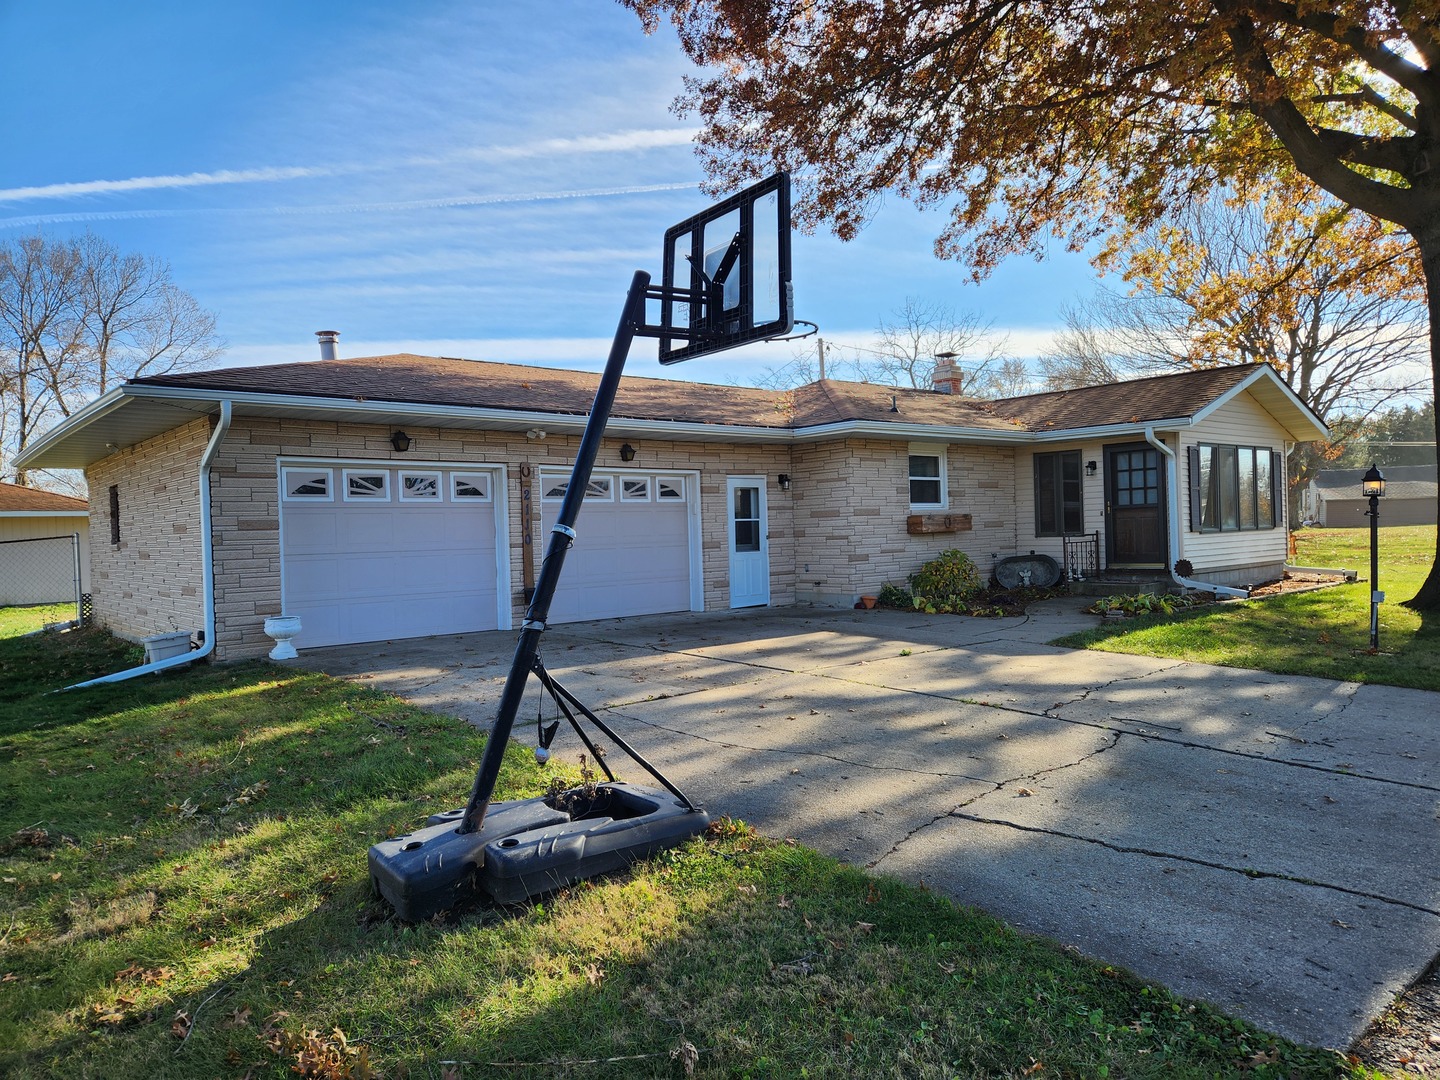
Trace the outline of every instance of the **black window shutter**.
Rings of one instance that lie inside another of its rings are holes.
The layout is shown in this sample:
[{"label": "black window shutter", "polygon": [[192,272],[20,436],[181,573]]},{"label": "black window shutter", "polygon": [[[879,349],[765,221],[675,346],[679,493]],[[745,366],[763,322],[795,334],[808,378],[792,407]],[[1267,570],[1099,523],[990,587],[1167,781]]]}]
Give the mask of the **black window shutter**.
[{"label": "black window shutter", "polygon": [[1189,500],[1190,510],[1190,531],[1195,532],[1201,531],[1201,521],[1200,452],[1198,446],[1190,446],[1187,451]]}]

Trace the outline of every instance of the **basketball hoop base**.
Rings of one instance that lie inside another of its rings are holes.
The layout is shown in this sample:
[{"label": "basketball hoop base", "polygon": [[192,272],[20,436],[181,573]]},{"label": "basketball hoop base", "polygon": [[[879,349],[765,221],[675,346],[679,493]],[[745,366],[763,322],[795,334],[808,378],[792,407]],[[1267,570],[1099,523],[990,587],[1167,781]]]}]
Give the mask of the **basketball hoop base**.
[{"label": "basketball hoop base", "polygon": [[369,872],[375,891],[392,906],[400,919],[415,923],[479,898],[508,906],[551,893],[571,883],[624,868],[704,832],[711,820],[707,812],[685,806],[670,793],[618,782],[572,789],[559,795],[494,803],[479,830],[465,834],[457,831],[465,810],[457,809],[432,816],[425,828],[372,845],[369,854]]}]

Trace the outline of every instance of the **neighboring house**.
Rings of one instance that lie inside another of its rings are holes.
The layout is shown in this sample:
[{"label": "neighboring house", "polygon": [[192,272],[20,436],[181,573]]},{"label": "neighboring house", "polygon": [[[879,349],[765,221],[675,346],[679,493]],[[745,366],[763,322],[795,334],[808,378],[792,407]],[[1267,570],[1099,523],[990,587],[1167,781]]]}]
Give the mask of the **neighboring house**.
[{"label": "neighboring house", "polygon": [[[824,380],[784,392],[645,378],[623,379],[551,613],[552,621],[806,602],[847,605],[905,577],[945,548],[965,550],[988,575],[999,558],[1035,550],[1063,557],[1065,540],[1094,548],[1100,570],[1162,573],[1183,557],[1200,580],[1244,584],[1278,577],[1286,554],[1282,465],[1289,444],[1323,437],[1326,429],[1267,365],[1247,365],[999,402],[977,402],[943,392],[951,372],[937,371],[937,391]],[[266,652],[263,620],[281,612],[302,618],[298,647],[512,627],[523,614],[599,378],[597,374],[409,355],[168,375],[127,381],[30,445],[24,465],[84,468],[90,485],[96,615],[127,637],[203,627],[213,598],[216,652],[223,659]]]},{"label": "neighboring house", "polygon": [[89,506],[85,500],[28,487],[0,482],[0,606],[43,604],[75,600],[75,575],[79,571],[81,592],[89,592]]},{"label": "neighboring house", "polygon": [[[1335,469],[1320,471],[1303,492],[1301,511],[1305,519],[1326,527],[1368,527],[1368,499],[1361,496],[1362,478],[1369,467],[1357,469]],[[1436,524],[1437,518],[1437,469],[1435,465],[1386,466],[1381,471],[1386,481],[1386,489],[1379,506],[1379,525],[1387,526]]]}]

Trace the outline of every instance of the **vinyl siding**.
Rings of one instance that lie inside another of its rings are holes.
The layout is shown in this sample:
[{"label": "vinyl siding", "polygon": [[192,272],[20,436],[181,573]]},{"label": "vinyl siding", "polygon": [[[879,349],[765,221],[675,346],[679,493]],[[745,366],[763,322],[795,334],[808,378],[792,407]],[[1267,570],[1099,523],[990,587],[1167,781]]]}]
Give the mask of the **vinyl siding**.
[{"label": "vinyl siding", "polygon": [[1196,427],[1181,430],[1176,470],[1179,505],[1179,551],[1175,558],[1188,558],[1195,567],[1195,576],[1203,581],[1208,573],[1272,568],[1276,577],[1287,556],[1286,499],[1282,498],[1277,507],[1278,520],[1275,529],[1203,533],[1192,530],[1189,505],[1189,449],[1199,443],[1265,447],[1279,453],[1284,462],[1285,431],[1277,421],[1248,394],[1241,394]]}]

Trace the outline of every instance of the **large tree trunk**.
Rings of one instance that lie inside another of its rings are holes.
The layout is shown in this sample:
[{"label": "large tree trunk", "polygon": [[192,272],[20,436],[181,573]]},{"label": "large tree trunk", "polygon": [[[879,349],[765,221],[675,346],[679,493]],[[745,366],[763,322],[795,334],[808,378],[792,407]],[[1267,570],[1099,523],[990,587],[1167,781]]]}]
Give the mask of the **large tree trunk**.
[{"label": "large tree trunk", "polygon": [[[1429,235],[1416,238],[1420,248],[1422,265],[1426,282],[1432,370],[1432,387],[1440,393],[1440,236],[1432,231]],[[1426,614],[1440,613],[1440,528],[1437,528],[1436,558],[1426,579],[1414,597],[1406,602],[1404,606]],[[1440,446],[1440,409],[1436,409],[1436,444]],[[1437,494],[1437,507],[1440,507],[1440,494]]]}]

